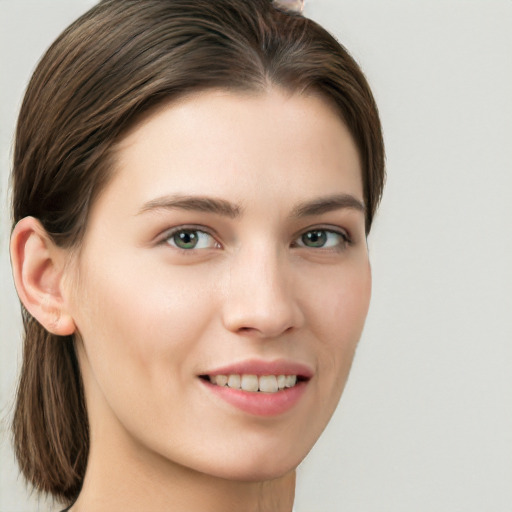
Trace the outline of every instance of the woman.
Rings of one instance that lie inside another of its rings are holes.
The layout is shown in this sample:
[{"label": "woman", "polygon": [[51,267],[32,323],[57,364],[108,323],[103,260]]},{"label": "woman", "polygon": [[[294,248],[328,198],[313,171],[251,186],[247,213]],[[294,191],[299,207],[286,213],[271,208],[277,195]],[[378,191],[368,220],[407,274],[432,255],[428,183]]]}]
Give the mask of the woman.
[{"label": "woman", "polygon": [[106,0],[97,5],[68,28],[49,49],[32,77],[20,113],[16,136],[13,175],[13,229],[11,251],[15,283],[23,305],[25,336],[23,363],[13,427],[16,453],[23,473],[36,488],[64,501],[73,512],[112,510],[205,510],[290,511],[293,505],[295,470],[326,426],[342,392],[369,306],[371,279],[366,240],[383,187],[384,159],[380,123],[373,97],[357,64],[325,30],[298,14],[266,0],[133,0]]}]

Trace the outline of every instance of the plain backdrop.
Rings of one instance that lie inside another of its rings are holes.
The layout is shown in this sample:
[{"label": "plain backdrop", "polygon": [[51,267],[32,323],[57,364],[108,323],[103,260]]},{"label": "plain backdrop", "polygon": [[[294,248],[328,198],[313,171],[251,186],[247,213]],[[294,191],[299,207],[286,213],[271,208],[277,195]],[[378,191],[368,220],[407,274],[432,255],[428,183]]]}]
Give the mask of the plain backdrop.
[{"label": "plain backdrop", "polygon": [[[299,470],[296,512],[512,512],[512,25],[512,0],[309,0],[305,13],[333,32],[363,67],[379,104],[385,134],[388,178],[384,200],[369,240],[375,286],[370,313],[344,397],[329,427]],[[24,87],[39,57],[65,26],[95,3],[90,0],[0,0],[0,280],[0,393],[1,438],[0,512],[26,512],[51,509],[51,505],[30,497],[16,469],[10,445],[8,426],[21,347],[19,306],[11,278],[8,253],[9,223],[7,188],[13,130]]]}]

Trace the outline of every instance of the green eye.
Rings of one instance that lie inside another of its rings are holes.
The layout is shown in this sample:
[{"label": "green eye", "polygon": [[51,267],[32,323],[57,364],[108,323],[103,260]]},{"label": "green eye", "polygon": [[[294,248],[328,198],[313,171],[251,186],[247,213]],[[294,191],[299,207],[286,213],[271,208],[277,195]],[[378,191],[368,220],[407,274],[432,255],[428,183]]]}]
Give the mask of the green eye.
[{"label": "green eye", "polygon": [[305,246],[310,247],[322,247],[326,244],[327,240],[327,232],[323,230],[319,230],[315,231],[311,231],[306,233],[302,235],[301,239]]},{"label": "green eye", "polygon": [[195,248],[198,242],[198,237],[196,231],[181,231],[174,234],[172,238],[173,242],[175,243],[177,247],[184,249],[191,249]]},{"label": "green eye", "polygon": [[348,236],[337,232],[324,229],[315,229],[302,234],[297,245],[301,247],[314,248],[344,248],[349,243]]},{"label": "green eye", "polygon": [[188,250],[197,249],[214,248],[217,244],[214,238],[209,234],[203,231],[195,229],[180,229],[169,234],[169,236],[165,239],[168,244],[179,249]]}]

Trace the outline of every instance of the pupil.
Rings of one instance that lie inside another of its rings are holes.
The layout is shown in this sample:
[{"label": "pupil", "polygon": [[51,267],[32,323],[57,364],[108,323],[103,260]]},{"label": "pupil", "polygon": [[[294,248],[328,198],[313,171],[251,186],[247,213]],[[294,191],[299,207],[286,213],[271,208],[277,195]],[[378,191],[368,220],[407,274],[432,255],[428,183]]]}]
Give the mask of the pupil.
[{"label": "pupil", "polygon": [[303,238],[303,242],[307,245],[316,247],[320,247],[325,245],[327,236],[325,231],[313,231],[305,234]]},{"label": "pupil", "polygon": [[194,248],[197,243],[197,237],[195,233],[187,231],[184,231],[177,234],[177,240],[175,240],[178,246],[185,248]]}]

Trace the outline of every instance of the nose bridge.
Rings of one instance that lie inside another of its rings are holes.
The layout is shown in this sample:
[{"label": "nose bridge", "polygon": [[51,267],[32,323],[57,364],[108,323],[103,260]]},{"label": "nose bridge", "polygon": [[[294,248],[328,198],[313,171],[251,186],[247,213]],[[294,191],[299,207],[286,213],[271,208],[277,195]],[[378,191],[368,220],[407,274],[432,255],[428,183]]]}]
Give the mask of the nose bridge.
[{"label": "nose bridge", "polygon": [[226,298],[224,306],[224,324],[230,331],[249,333],[263,337],[276,337],[294,327],[300,326],[302,322],[302,314],[294,293],[290,264],[285,253],[274,244],[266,243],[260,243],[240,249],[232,261]]}]

